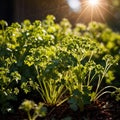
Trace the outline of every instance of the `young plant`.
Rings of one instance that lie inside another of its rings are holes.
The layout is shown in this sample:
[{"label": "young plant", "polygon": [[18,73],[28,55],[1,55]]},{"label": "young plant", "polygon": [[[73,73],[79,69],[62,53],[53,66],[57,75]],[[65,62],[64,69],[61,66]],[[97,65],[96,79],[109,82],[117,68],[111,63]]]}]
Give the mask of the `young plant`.
[{"label": "young plant", "polygon": [[44,105],[43,103],[39,103],[37,104],[33,102],[35,101],[28,100],[24,100],[20,106],[19,109],[21,109],[25,111],[26,113],[27,111],[28,119],[31,120],[35,120],[39,117],[45,117],[47,110],[47,109]]},{"label": "young plant", "polygon": [[105,66],[104,67],[98,64],[97,66],[96,64],[95,71],[95,75],[93,76],[97,75],[98,77],[98,79],[95,91],[93,93],[92,91],[91,97],[91,101],[95,101],[103,95],[109,93],[111,94],[112,92],[110,90],[106,90],[110,88],[117,90],[115,89],[118,89],[114,86],[106,86],[102,88],[101,87],[103,81],[105,77],[105,76],[112,65],[116,63],[116,59],[114,59],[111,55],[107,55],[103,57],[103,59],[105,62]]},{"label": "young plant", "polygon": [[[91,86],[89,85],[85,82],[87,75],[87,66],[86,66],[83,64],[89,62],[92,58],[93,56],[98,50],[95,43],[90,40],[91,39],[85,38],[83,36],[83,38],[76,36],[72,36],[74,37],[67,37],[63,40],[62,44],[66,46],[67,48],[68,53],[70,53],[73,57],[72,62],[75,63],[77,63],[72,66],[69,66],[69,69],[63,73],[63,79],[64,83],[70,94],[70,97],[68,101],[69,102],[71,107],[73,110],[77,110],[79,107],[82,112],[84,108],[84,105],[89,104],[90,104],[90,94]],[[67,59],[67,56],[66,57]]]},{"label": "young plant", "polygon": [[[116,63],[116,61],[111,55],[107,55],[102,59],[105,60],[105,66],[103,65],[98,64],[94,61],[96,53],[99,52],[99,49],[97,49],[97,44],[93,43],[95,42],[90,42],[89,39],[85,38],[82,39],[78,37],[74,37],[69,39],[69,43],[66,42],[67,40],[66,38],[65,41],[66,45],[68,52],[69,52],[76,58],[77,64],[73,67],[71,66],[69,70],[63,73],[64,75],[64,76],[63,80],[67,89],[69,90],[70,94],[70,99],[69,103],[76,108],[76,106],[79,106],[82,111],[84,107],[83,106],[90,103],[91,101],[95,101],[101,97],[103,95],[109,93],[111,93],[111,91],[109,91],[110,88],[115,89],[117,88],[113,86],[107,86],[103,87],[105,82],[103,81],[105,78],[105,76],[112,65]],[[74,95],[74,91],[78,90],[77,94]],[[83,90],[86,88],[87,92]],[[85,95],[86,101],[84,98]],[[78,102],[79,100],[80,102],[80,103]]]},{"label": "young plant", "polygon": [[[65,88],[63,84],[61,84],[61,77],[62,75],[59,70],[60,66],[59,67],[60,61],[56,55],[56,48],[52,46],[50,47],[39,47],[37,50],[36,48],[31,50],[31,55],[28,55],[26,58],[25,63],[30,66],[33,65],[34,65],[36,72],[37,78],[36,84],[37,82],[37,87],[35,88],[40,94],[44,101],[46,105],[51,106],[57,105],[57,106],[61,104],[67,100],[66,96],[65,99],[63,96],[66,92]],[[30,86],[33,87],[34,85]],[[62,67],[61,70],[63,69]]]},{"label": "young plant", "polygon": [[50,79],[46,80],[45,78],[40,79],[42,78],[39,76],[39,73],[37,66],[36,68],[37,72],[38,74],[37,74],[38,76],[37,76],[39,87],[37,87],[37,90],[40,94],[44,101],[46,105],[50,106],[54,106],[54,105],[58,106],[62,104],[63,102],[67,101],[68,98],[66,97],[65,99],[63,96],[66,92],[65,88],[64,90],[64,84],[63,86],[60,82],[62,81],[60,79],[54,80],[55,79]]},{"label": "young plant", "polygon": [[0,110],[2,113],[13,112],[14,110],[11,104],[12,101],[16,101],[17,100],[17,96],[19,92],[18,84],[21,79],[21,76],[18,71],[13,71],[12,69],[13,63],[14,65],[16,61],[12,56],[7,58],[4,56],[3,55],[0,59]]}]

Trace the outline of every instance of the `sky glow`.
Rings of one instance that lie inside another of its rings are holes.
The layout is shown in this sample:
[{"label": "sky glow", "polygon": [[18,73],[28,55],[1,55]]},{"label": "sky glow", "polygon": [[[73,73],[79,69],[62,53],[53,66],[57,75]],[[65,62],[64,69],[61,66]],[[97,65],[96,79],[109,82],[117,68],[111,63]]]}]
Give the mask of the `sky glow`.
[{"label": "sky glow", "polygon": [[75,12],[79,12],[81,7],[81,3],[80,0],[67,0],[67,2],[70,8]]}]

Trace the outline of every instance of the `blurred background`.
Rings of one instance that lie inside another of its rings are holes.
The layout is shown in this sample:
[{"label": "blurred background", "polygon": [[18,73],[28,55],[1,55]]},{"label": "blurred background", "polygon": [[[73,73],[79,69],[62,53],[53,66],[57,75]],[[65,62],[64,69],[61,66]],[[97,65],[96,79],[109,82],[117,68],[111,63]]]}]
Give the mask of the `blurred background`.
[{"label": "blurred background", "polygon": [[[120,0],[97,0],[101,3],[97,5],[90,5],[87,1],[89,0],[1,0],[0,5],[0,20],[3,19],[7,21],[10,25],[13,22],[21,22],[25,19],[29,19],[32,21],[36,20],[37,19],[43,20],[49,14],[53,14],[56,18],[56,22],[58,22],[63,18],[68,18],[70,22],[74,25],[79,22],[87,24],[88,22],[92,21],[96,21],[105,23],[115,30],[120,30]],[[92,0],[94,1],[96,0]]]}]

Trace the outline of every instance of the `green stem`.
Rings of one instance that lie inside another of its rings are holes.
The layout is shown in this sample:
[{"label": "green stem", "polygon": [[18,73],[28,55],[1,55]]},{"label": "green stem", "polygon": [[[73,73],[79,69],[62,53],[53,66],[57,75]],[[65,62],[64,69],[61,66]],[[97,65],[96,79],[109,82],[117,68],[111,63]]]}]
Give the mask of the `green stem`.
[{"label": "green stem", "polygon": [[[95,100],[97,100],[99,97],[101,97],[103,94],[106,94],[106,93],[111,93],[111,91],[105,91],[105,92],[103,92],[104,90],[109,88],[117,89],[115,86],[107,86],[102,89],[97,93],[95,97]],[[103,92],[103,93],[102,92]]]},{"label": "green stem", "polygon": [[97,87],[95,93],[97,93],[99,88],[101,79],[100,75],[98,76],[98,80]]},{"label": "green stem", "polygon": [[27,113],[28,115],[28,119],[30,120],[34,120],[31,118],[30,111],[28,111]]},{"label": "green stem", "polygon": [[88,74],[87,87],[90,83],[90,79],[91,75],[91,69]]},{"label": "green stem", "polygon": [[111,66],[110,63],[109,65],[107,61],[106,64],[104,71],[102,75],[102,76],[101,78],[99,74],[99,78],[97,86],[96,93],[97,93],[101,84],[103,79],[105,76],[105,75]]},{"label": "green stem", "polygon": [[36,120],[39,115],[34,113],[33,116],[32,120]]},{"label": "green stem", "polygon": [[94,79],[97,74],[98,73],[95,73],[90,80],[88,85],[90,85],[90,84]]},{"label": "green stem", "polygon": [[95,97],[94,101],[95,101],[101,97],[102,95],[110,93],[111,94],[113,92],[109,91],[106,91],[104,92],[99,95]]},{"label": "green stem", "polygon": [[93,55],[93,50],[92,52],[88,61],[90,61],[91,60]]}]

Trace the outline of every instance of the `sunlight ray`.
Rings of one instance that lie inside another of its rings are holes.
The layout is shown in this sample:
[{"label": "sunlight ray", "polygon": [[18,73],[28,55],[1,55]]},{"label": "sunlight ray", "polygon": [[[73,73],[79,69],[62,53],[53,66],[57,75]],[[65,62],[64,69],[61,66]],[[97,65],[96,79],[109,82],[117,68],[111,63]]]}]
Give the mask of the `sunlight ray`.
[{"label": "sunlight ray", "polygon": [[[87,1],[82,2],[82,7],[84,8],[81,12],[76,21],[77,22],[78,22],[81,16],[84,15],[85,12],[89,11],[90,13],[89,12],[90,17],[90,21],[94,20],[93,19],[94,13],[95,10],[96,12],[96,8],[98,8],[100,4],[100,2],[98,1],[93,1],[95,2],[97,2],[91,5],[91,3],[92,1],[87,0]],[[90,3],[89,4],[89,2],[90,2]],[[88,16],[88,13],[87,14]]]},{"label": "sunlight ray", "polygon": [[91,10],[91,21],[93,21],[93,7]]},{"label": "sunlight ray", "polygon": [[105,10],[108,14],[115,18],[115,17],[109,10],[102,6],[100,7]]},{"label": "sunlight ray", "polygon": [[82,15],[87,11],[89,7],[87,5],[86,7],[80,14],[76,20],[76,24],[77,23]]},{"label": "sunlight ray", "polygon": [[114,7],[108,3],[102,3],[101,1],[101,5],[106,7],[110,6],[109,7],[113,9]]},{"label": "sunlight ray", "polygon": [[97,12],[98,10],[99,14],[104,22],[106,22],[106,21],[102,12],[99,7],[98,9],[97,7]]}]

